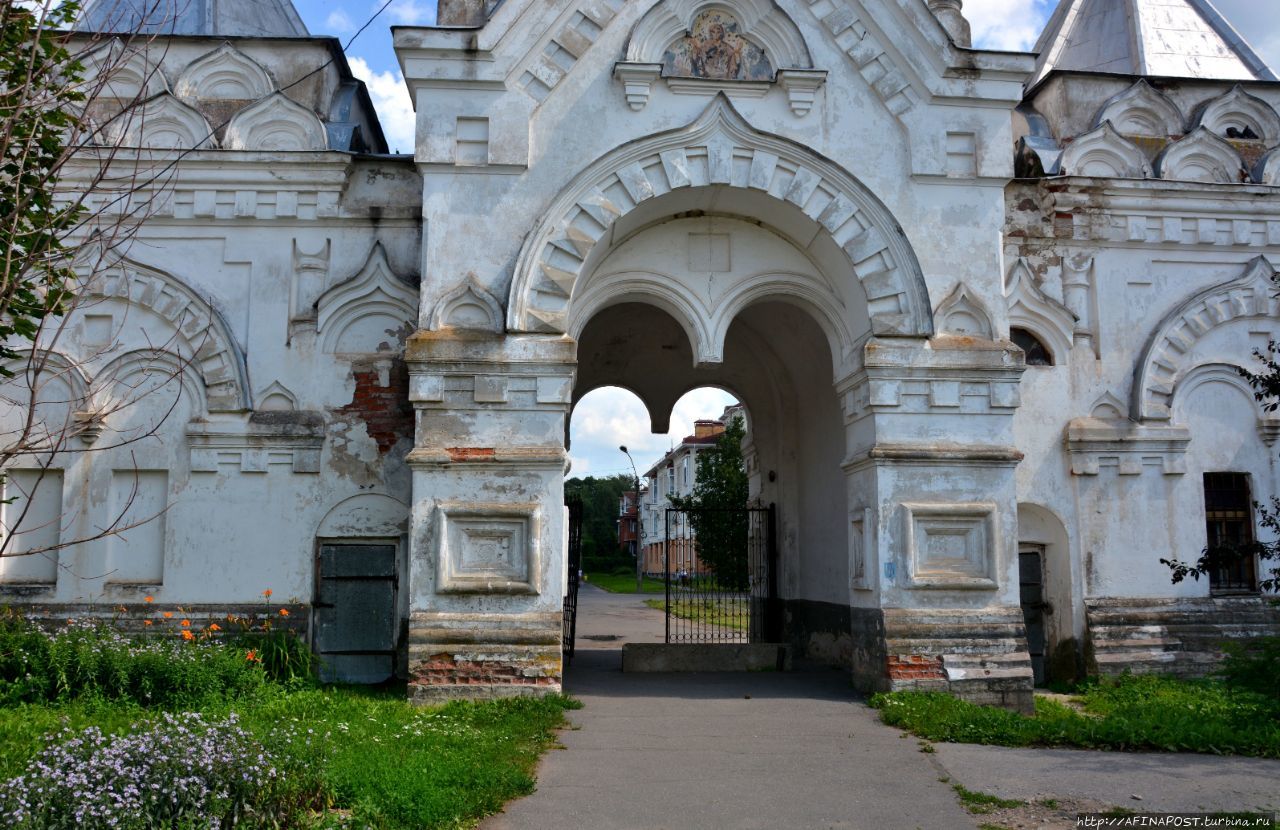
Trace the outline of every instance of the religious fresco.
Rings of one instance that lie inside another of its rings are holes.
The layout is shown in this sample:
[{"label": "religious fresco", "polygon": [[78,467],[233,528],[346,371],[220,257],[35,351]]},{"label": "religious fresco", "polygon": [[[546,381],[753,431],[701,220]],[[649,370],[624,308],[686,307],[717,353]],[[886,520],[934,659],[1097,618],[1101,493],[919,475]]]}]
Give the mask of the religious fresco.
[{"label": "religious fresco", "polygon": [[721,80],[773,81],[774,69],[764,50],[742,37],[740,23],[726,11],[712,9],[704,12],[695,18],[688,34],[673,44],[665,53],[663,59],[663,76]]}]

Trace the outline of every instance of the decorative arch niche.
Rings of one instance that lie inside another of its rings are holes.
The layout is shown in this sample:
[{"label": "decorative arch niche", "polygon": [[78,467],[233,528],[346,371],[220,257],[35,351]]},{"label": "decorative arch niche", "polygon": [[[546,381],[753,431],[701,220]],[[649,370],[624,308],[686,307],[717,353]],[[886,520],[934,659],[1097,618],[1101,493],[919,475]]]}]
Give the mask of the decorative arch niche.
[{"label": "decorative arch niche", "polygon": [[325,127],[314,112],[288,98],[285,94],[277,92],[253,104],[236,114],[229,124],[223,142],[226,149],[273,151],[315,151],[328,149]]},{"label": "decorative arch niche", "polygon": [[145,51],[126,47],[118,37],[111,40],[79,59],[85,67],[83,75],[91,92],[90,97],[98,98],[105,97],[125,101],[144,100],[169,91],[167,81],[157,65],[149,61]]},{"label": "decorative arch niche", "polygon": [[1071,351],[1075,326],[1078,319],[1070,310],[1043,292],[1024,259],[1019,259],[1010,270],[1006,280],[1005,293],[1009,311],[1009,323],[1011,328],[1021,328],[1033,334],[1048,349],[1055,365],[1063,365]]},{"label": "decorative arch niche", "polygon": [[527,239],[516,265],[508,306],[507,328],[512,331],[565,334],[569,305],[589,257],[618,221],[650,200],[681,189],[714,186],[740,188],[769,195],[801,213],[838,246],[840,257],[864,289],[873,333],[882,336],[928,337],[933,333],[932,314],[922,269],[893,215],[863,185],[838,166],[792,141],[754,130],[723,96],[718,96],[694,123],[616,148],[580,172],[549,207],[541,223]]},{"label": "decorative arch niche", "polygon": [[497,299],[480,285],[474,276],[470,276],[442,298],[437,304],[431,316],[430,325],[431,330],[450,328],[501,333],[503,328],[503,311]]},{"label": "decorative arch niche", "polygon": [[1263,319],[1273,322],[1280,314],[1280,299],[1276,298],[1273,280],[1275,269],[1265,257],[1257,257],[1249,263],[1241,277],[1212,287],[1189,298],[1164,318],[1153,333],[1136,366],[1133,386],[1132,415],[1135,420],[1170,421],[1175,388],[1188,368],[1187,364],[1194,345],[1214,329],[1241,319]]},{"label": "decorative arch niche", "polygon": [[1156,160],[1156,167],[1161,179],[1226,184],[1235,184],[1242,180],[1243,162],[1239,153],[1227,142],[1203,126],[1166,148]]},{"label": "decorative arch niche", "polygon": [[266,68],[228,43],[224,43],[221,47],[203,56],[192,63],[183,71],[175,85],[176,94],[185,99],[218,100],[255,100],[270,94],[275,88],[275,84]]},{"label": "decorative arch niche", "polygon": [[1152,176],[1152,169],[1141,149],[1123,136],[1107,120],[1098,128],[1077,138],[1064,150],[1061,163],[1062,173],[1071,176],[1122,178],[1146,178]]},{"label": "decorative arch niche", "polygon": [[197,373],[203,384],[203,395],[209,412],[242,412],[251,408],[245,365],[243,355],[223,317],[211,304],[175,276],[122,259],[96,276],[89,290],[89,298],[113,298],[149,310],[170,323],[174,328],[179,357]]},{"label": "decorative arch niche", "polygon": [[1265,101],[1247,93],[1240,85],[1236,85],[1230,92],[1208,103],[1196,123],[1220,138],[1263,140],[1269,146],[1280,140],[1280,115]]},{"label": "decorative arch niche", "polygon": [[106,127],[106,133],[113,143],[124,146],[169,150],[210,149],[216,146],[213,136],[213,129],[203,115],[167,91],[117,115]]},{"label": "decorative arch niche", "polygon": [[390,266],[382,243],[376,243],[361,271],[348,280],[329,289],[317,300],[317,329],[322,350],[331,354],[369,354],[399,351],[404,338],[417,321],[418,291],[396,276]]},{"label": "decorative arch niche", "polygon": [[719,91],[748,96],[764,96],[772,83],[779,83],[787,92],[793,112],[803,116],[813,107],[817,89],[825,82],[826,72],[815,70],[802,34],[791,18],[770,0],[739,0],[731,4],[720,0],[666,0],[650,8],[632,30],[626,49],[626,58],[614,68],[630,107],[638,111],[647,104],[651,86],[661,78],[674,93],[713,95]]},{"label": "decorative arch niche", "polygon": [[994,327],[990,315],[983,304],[972,293],[964,283],[959,283],[948,296],[939,304],[936,314],[939,329],[942,333],[993,340],[994,336]]},{"label": "decorative arch niche", "polygon": [[1099,127],[1109,122],[1119,134],[1159,137],[1182,134],[1183,114],[1168,96],[1150,86],[1145,79],[1139,79],[1132,87],[1107,101],[1096,116],[1094,127]]}]

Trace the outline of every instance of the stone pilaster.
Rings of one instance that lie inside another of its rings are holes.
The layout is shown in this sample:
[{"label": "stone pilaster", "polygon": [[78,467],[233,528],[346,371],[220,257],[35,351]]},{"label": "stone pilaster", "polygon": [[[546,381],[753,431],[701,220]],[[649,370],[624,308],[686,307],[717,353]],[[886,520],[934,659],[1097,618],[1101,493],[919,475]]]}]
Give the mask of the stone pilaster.
[{"label": "stone pilaster", "polygon": [[1008,343],[942,335],[929,341],[871,340],[863,350],[861,366],[837,385],[843,401],[849,451],[844,463],[853,533],[851,630],[854,680],[866,690],[941,689],[977,701],[1026,710],[1031,706],[1032,672],[1019,605],[1015,469],[1022,456],[1013,445],[1013,415],[1019,404],[1019,379],[1024,369],[1022,358]]},{"label": "stone pilaster", "polygon": [[410,612],[408,643],[411,698],[424,702],[458,698],[484,698],[557,692],[561,684],[561,613],[565,579],[563,481],[565,463],[564,436],[574,377],[576,344],[568,338],[493,334],[447,330],[414,334],[406,348],[411,377],[410,397],[417,413],[416,446],[407,459],[413,470],[413,498],[409,576]]}]

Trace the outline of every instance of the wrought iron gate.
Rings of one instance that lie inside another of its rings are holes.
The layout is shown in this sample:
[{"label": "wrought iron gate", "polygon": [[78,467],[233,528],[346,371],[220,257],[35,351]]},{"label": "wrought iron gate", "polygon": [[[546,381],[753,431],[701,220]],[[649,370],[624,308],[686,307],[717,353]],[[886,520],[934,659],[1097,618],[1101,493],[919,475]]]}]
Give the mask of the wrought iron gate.
[{"label": "wrought iron gate", "polygon": [[779,642],[782,632],[777,580],[776,508],[771,505],[764,507],[683,510],[667,509],[663,543],[666,590],[666,643]]},{"label": "wrought iron gate", "polygon": [[567,662],[574,656],[575,648],[577,604],[582,556],[583,502],[579,499],[566,500],[568,519],[568,545],[566,594],[564,598],[562,642],[564,658]]}]

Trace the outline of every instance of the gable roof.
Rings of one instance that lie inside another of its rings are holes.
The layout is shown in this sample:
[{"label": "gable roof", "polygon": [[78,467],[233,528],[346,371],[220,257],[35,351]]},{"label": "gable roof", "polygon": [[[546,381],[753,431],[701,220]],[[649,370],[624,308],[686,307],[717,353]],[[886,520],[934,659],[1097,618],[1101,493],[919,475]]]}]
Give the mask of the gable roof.
[{"label": "gable roof", "polygon": [[1053,70],[1112,73],[1126,75],[1198,78],[1218,80],[1250,80],[1277,81],[1277,76],[1208,0],[1061,0],[1037,44],[1038,62],[1030,86],[1034,86]]},{"label": "gable roof", "polygon": [[309,37],[309,32],[290,0],[89,0],[75,28],[82,30],[108,32],[132,32],[202,36],[239,36],[276,38]]}]

